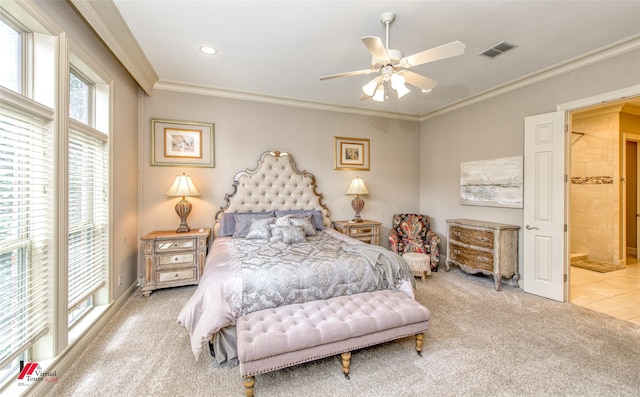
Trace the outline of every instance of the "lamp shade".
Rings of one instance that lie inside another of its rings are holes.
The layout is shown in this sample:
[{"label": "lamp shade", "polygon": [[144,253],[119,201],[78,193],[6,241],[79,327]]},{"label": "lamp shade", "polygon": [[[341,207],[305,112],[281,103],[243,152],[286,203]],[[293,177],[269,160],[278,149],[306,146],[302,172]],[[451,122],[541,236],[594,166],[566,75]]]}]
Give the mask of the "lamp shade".
[{"label": "lamp shade", "polygon": [[194,185],[192,180],[190,176],[186,176],[184,172],[182,175],[177,175],[172,185],[165,195],[168,196],[179,196],[186,197],[195,196],[199,196],[200,194]]},{"label": "lamp shade", "polygon": [[346,194],[349,195],[364,195],[369,194],[369,193],[363,180],[358,177],[357,177],[352,180],[352,181],[350,186]]}]

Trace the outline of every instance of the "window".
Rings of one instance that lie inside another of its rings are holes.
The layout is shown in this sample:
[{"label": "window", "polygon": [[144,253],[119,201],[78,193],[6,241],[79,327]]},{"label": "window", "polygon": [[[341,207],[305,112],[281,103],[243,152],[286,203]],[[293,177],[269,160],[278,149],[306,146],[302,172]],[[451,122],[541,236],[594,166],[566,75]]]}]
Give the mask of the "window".
[{"label": "window", "polygon": [[52,233],[50,219],[54,189],[50,184],[51,179],[53,138],[50,126],[50,115],[39,115],[32,110],[13,107],[3,101],[0,110],[0,384],[16,370],[20,358],[27,359],[28,349],[46,334],[50,319],[48,304],[48,296],[52,279],[51,272],[53,268]]},{"label": "window", "polygon": [[70,124],[68,158],[69,162],[68,219],[68,325],[71,326],[96,304],[95,293],[106,284],[106,271],[108,267],[108,245],[109,239],[108,206],[108,136],[92,127],[96,111],[105,111],[105,109],[94,107],[97,84],[80,72],[78,68],[72,66],[70,74],[69,110]]},{"label": "window", "polygon": [[21,74],[22,62],[22,35],[20,31],[0,18],[0,57],[3,61],[0,64],[0,85],[16,92],[21,92],[22,72]]},{"label": "window", "polygon": [[[106,84],[104,72],[66,36],[50,33],[43,25],[42,14],[30,13],[37,5],[3,0],[0,9],[0,393],[21,394],[25,389],[16,384],[20,361],[39,363],[45,371],[51,363],[85,332],[109,301],[108,284],[110,228],[109,217],[109,159],[110,85]],[[68,59],[69,75],[58,75],[62,59]],[[66,310],[58,310],[56,297],[67,296]],[[55,24],[45,23],[53,30]]]}]

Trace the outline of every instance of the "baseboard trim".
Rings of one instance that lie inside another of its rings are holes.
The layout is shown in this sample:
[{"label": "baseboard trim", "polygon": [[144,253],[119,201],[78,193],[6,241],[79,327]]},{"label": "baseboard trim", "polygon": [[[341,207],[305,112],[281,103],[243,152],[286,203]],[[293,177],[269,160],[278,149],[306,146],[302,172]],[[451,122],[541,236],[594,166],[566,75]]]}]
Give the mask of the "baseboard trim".
[{"label": "baseboard trim", "polygon": [[[111,303],[107,309],[102,314],[85,333],[53,360],[51,366],[47,368],[47,372],[55,372],[57,377],[62,377],[71,365],[77,360],[87,347],[98,335],[103,330],[106,325],[124,305],[130,297],[138,288],[136,280],[118,299]],[[44,397],[47,392],[54,386],[54,383],[48,382],[35,382],[35,384],[28,388],[24,396]]]}]

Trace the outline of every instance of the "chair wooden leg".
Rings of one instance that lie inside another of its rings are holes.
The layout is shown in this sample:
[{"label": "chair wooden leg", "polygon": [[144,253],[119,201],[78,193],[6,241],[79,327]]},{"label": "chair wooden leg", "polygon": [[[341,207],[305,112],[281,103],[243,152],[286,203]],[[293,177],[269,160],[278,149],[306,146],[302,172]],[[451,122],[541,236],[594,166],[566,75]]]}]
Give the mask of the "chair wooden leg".
[{"label": "chair wooden leg", "polygon": [[422,351],[424,338],[424,334],[422,333],[416,335],[416,350],[418,354],[418,355],[422,356]]},{"label": "chair wooden leg", "polygon": [[342,365],[343,367],[343,372],[346,378],[350,379],[349,373],[350,369],[349,368],[350,366],[351,352],[346,352],[341,354]]},{"label": "chair wooden leg", "polygon": [[245,389],[245,396],[248,397],[253,397],[254,394],[255,378],[254,376],[251,376],[243,378],[243,382]]}]

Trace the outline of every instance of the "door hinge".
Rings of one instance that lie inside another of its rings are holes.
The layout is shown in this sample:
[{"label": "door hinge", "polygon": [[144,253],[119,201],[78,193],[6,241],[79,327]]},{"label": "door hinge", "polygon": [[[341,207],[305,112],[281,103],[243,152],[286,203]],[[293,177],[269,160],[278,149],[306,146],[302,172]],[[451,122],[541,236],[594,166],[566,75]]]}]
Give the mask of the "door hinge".
[{"label": "door hinge", "polygon": [[564,282],[566,283],[568,280],[567,274],[565,272],[564,277]]},{"label": "door hinge", "polygon": [[564,127],[564,132],[567,133],[568,133],[568,126],[569,128],[568,124],[565,124]]},{"label": "door hinge", "polygon": [[568,176],[569,175],[565,174],[565,176],[564,180],[565,178],[564,182],[567,183],[568,181]]},{"label": "door hinge", "polygon": [[567,224],[564,224],[564,232],[567,232],[568,230]]}]

